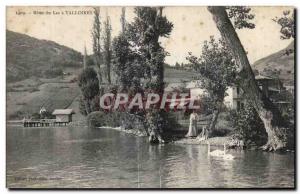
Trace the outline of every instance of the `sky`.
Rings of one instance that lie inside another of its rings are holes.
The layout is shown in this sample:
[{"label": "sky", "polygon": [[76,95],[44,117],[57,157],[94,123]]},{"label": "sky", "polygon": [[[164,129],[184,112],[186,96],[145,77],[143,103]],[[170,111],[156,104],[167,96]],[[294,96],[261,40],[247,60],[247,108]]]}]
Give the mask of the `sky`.
[{"label": "sky", "polygon": [[[92,43],[91,30],[93,22],[93,7],[30,7],[7,7],[6,14],[6,29],[13,31],[23,33],[36,38],[41,39],[51,40],[63,45],[70,47],[82,53],[83,53],[85,44],[87,48],[88,54],[92,54]],[[190,51],[196,56],[200,55],[202,46],[204,41],[209,39],[210,36],[221,37],[218,31],[210,13],[208,12],[206,7],[164,7],[163,14],[175,25],[169,37],[160,39],[161,44],[169,54],[166,58],[166,63],[173,65],[177,62],[186,62],[186,57]],[[281,16],[284,10],[291,10],[293,7],[262,7],[252,7],[252,12],[255,16],[254,22],[256,26],[255,29],[243,29],[237,31],[243,45],[248,53],[249,63],[253,63],[257,60],[269,55],[286,47],[293,40],[280,40],[280,26],[271,20],[277,16]],[[122,7],[100,7],[103,22],[106,16],[110,17],[112,25],[112,37],[117,36],[121,30],[120,17]],[[126,7],[126,22],[132,21],[135,16],[133,11],[134,7]]]}]

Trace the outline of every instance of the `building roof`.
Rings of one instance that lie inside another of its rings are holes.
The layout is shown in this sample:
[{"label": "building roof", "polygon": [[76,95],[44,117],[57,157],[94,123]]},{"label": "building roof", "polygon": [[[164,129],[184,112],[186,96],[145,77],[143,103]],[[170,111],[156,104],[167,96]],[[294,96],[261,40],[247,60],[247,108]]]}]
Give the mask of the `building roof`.
[{"label": "building roof", "polygon": [[255,79],[258,80],[273,80],[273,78],[266,76],[260,75],[255,76]]},{"label": "building roof", "polygon": [[74,109],[55,109],[52,114],[53,115],[67,115],[74,114],[76,113],[72,110]]}]

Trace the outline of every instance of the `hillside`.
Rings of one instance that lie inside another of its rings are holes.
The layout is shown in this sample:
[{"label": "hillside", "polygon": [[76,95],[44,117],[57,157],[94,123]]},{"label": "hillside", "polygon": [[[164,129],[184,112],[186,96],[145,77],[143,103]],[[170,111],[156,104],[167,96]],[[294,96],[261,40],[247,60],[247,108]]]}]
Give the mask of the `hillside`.
[{"label": "hillside", "polygon": [[[75,102],[77,98],[80,94],[80,90],[76,81],[78,75],[81,70],[82,64],[82,55],[78,52],[70,48],[58,44],[52,41],[40,40],[23,34],[7,31],[6,37],[7,45],[7,78],[6,93],[7,119],[21,119],[24,117],[29,118],[33,113],[37,113],[43,105],[48,111],[52,112],[55,109],[66,108]],[[78,109],[75,109],[75,113],[79,113]]]},{"label": "hillside", "polygon": [[293,84],[294,82],[295,57],[294,56],[294,40],[288,47],[268,56],[257,61],[253,64],[253,68],[259,71],[260,74],[275,77],[279,76],[278,77],[286,84]]},{"label": "hillside", "polygon": [[[78,98],[80,94],[80,89],[75,81],[82,67],[81,62],[82,58],[81,54],[68,47],[62,46],[54,42],[45,40],[40,40],[23,34],[7,31],[7,84],[6,88],[7,96],[7,120],[21,119],[24,117],[29,118],[33,113],[37,113],[43,105],[50,112],[58,108],[65,108],[70,107],[74,109],[76,113],[75,118],[80,116],[78,108]],[[165,81],[169,83],[172,82],[178,82],[191,80],[196,74],[191,72],[169,68],[165,68]],[[46,72],[50,69],[56,69],[61,68],[65,74],[49,77]]]},{"label": "hillside", "polygon": [[29,78],[32,76],[43,78],[58,74],[63,72],[68,67],[76,68],[81,67],[82,59],[82,54],[72,49],[65,46],[60,45],[52,41],[45,40],[41,40],[31,37],[27,35],[14,32],[7,30],[6,33],[6,49],[7,81],[12,82],[18,81]]},{"label": "hillside", "polygon": [[165,68],[164,74],[165,82],[168,83],[181,82],[186,81],[190,81],[196,78],[197,77],[197,73],[190,71],[179,69],[169,68]]}]

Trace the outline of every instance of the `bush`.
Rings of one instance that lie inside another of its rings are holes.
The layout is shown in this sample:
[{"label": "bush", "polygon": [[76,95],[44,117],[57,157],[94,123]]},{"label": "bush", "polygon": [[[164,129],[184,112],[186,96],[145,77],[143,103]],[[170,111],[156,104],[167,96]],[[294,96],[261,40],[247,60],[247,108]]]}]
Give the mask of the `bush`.
[{"label": "bush", "polygon": [[104,112],[96,111],[97,112],[93,112],[89,114],[88,114],[87,118],[88,126],[96,127],[105,126],[106,124],[106,116]]},{"label": "bush", "polygon": [[229,115],[232,127],[233,127],[235,133],[235,137],[240,140],[243,140],[245,145],[247,146],[251,145],[255,145],[260,146],[266,143],[267,139],[267,135],[265,131],[264,125],[253,106],[246,102],[244,108],[238,111],[234,111],[236,110],[231,111]]}]

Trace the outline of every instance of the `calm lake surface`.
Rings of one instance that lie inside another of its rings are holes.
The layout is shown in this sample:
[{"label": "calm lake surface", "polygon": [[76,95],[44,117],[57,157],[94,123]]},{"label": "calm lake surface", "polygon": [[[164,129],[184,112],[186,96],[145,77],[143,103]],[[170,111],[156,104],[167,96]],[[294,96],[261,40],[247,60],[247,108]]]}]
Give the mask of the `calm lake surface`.
[{"label": "calm lake surface", "polygon": [[[114,188],[122,187],[131,188],[206,188],[275,187],[294,187],[294,153],[281,154],[252,151],[245,151],[229,150],[228,152],[236,157],[233,161],[226,161],[216,158],[207,156],[207,145],[178,145],[174,144],[158,145],[149,145],[146,138],[138,138],[134,136],[107,129],[90,129],[83,127],[55,128],[25,128],[13,126],[7,126],[7,187],[14,188]],[[212,146],[212,150],[217,148]]]}]

